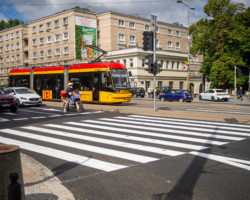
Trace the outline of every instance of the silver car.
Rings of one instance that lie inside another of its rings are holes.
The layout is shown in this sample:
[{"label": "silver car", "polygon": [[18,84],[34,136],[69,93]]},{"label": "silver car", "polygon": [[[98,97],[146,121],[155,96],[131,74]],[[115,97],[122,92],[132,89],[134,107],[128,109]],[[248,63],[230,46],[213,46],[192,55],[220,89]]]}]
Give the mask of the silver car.
[{"label": "silver car", "polygon": [[230,97],[229,93],[222,89],[210,89],[208,90],[204,93],[200,93],[199,95],[199,99],[202,100],[220,101],[227,101],[231,98]]}]

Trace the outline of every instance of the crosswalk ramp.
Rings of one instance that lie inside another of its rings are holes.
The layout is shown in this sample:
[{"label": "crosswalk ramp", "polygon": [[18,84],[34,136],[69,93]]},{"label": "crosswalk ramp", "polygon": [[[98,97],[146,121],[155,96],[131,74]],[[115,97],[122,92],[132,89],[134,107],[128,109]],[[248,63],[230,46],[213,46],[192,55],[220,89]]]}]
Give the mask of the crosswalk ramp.
[{"label": "crosswalk ramp", "polygon": [[153,162],[169,156],[178,156],[192,152],[192,154],[201,150],[223,145],[233,142],[236,142],[250,137],[250,125],[191,120],[148,116],[132,115],[126,116],[119,116],[111,118],[99,118],[95,120],[91,120],[69,121],[56,124],[45,124],[37,126],[28,125],[12,129],[0,129],[0,143],[7,144],[14,144],[19,146],[23,149],[52,157],[81,165],[87,167],[108,172],[125,168],[143,163]]}]

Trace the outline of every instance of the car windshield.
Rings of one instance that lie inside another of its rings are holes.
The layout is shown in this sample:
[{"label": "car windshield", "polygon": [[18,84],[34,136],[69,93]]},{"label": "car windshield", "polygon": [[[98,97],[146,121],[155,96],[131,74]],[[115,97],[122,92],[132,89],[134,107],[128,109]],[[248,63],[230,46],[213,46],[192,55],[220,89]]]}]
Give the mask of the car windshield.
[{"label": "car windshield", "polygon": [[109,69],[111,70],[114,86],[117,89],[121,89],[125,90],[130,88],[129,82],[128,79],[127,70],[125,69]]},{"label": "car windshield", "polygon": [[189,95],[190,95],[190,92],[186,90],[184,90],[184,94]]},{"label": "car windshield", "polygon": [[223,93],[227,91],[224,90],[216,90],[217,93]]},{"label": "car windshield", "polygon": [[19,89],[15,89],[16,93],[19,94],[28,94],[35,93],[33,91],[27,88],[21,88]]},{"label": "car windshield", "polygon": [[0,94],[6,94],[6,92],[4,90],[0,89]]}]

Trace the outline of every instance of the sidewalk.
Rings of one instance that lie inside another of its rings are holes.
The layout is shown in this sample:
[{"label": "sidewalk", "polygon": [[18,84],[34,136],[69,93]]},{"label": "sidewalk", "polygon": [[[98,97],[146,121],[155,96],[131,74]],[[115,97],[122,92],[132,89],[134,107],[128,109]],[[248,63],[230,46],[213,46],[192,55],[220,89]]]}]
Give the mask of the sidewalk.
[{"label": "sidewalk", "polygon": [[[26,199],[27,200],[75,200],[72,194],[67,188],[63,186],[58,178],[54,176],[52,172],[40,163],[32,158],[24,154],[21,154],[22,166]],[[88,111],[90,110],[94,110],[111,112],[132,114],[143,115],[163,116],[165,117],[182,118],[204,120],[219,121],[226,122],[241,123],[245,123],[250,124],[250,117],[243,117],[239,116],[232,119],[222,115],[218,118],[212,114],[206,113],[194,113],[190,117],[190,113],[182,112],[175,112],[167,110],[157,110],[157,112],[154,112],[153,107],[153,101],[148,101],[136,99],[137,100],[131,100],[132,105],[125,104],[111,105],[89,104],[84,104],[84,109]],[[46,106],[53,106],[62,108],[62,102],[55,102],[45,101],[42,103]],[[167,107],[171,107],[172,104],[181,104],[177,102],[159,102],[158,100],[157,105],[158,108],[163,106]],[[209,103],[202,103],[202,105],[206,104],[207,107],[214,106],[218,106],[218,104],[213,104]],[[224,104],[219,104],[219,106],[224,107],[231,107],[234,105]],[[135,106],[138,102],[144,105],[140,107]],[[199,104],[197,103],[192,103],[192,105]]]}]

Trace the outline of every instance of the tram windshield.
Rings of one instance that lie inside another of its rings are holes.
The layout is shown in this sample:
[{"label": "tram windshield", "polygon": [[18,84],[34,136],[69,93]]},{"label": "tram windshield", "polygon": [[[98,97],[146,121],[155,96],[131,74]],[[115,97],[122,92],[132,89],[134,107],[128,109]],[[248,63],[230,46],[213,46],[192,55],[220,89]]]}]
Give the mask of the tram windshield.
[{"label": "tram windshield", "polygon": [[111,70],[114,86],[115,89],[121,89],[125,90],[130,88],[128,77],[127,70],[125,69],[109,69]]}]

